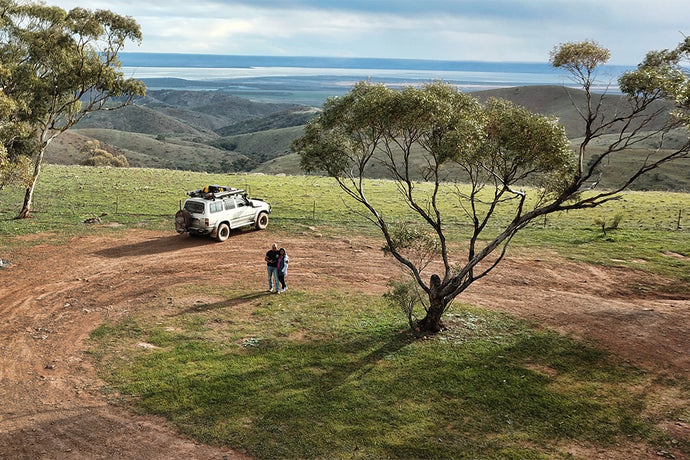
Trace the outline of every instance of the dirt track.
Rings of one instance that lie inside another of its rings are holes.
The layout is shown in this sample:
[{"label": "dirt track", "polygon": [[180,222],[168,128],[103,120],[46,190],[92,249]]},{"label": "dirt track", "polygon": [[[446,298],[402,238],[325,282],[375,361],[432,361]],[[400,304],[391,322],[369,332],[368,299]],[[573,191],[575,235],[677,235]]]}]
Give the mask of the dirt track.
[{"label": "dirt track", "polygon": [[[389,277],[398,273],[389,269],[393,261],[381,257],[380,241],[331,241],[307,235],[288,238],[267,232],[248,232],[232,236],[226,243],[146,231],[128,231],[124,237],[105,238],[92,236],[76,238],[67,246],[40,245],[0,256],[12,263],[0,273],[0,458],[56,458],[67,459],[132,458],[162,459],[173,458],[244,458],[234,451],[195,444],[167,428],[164,420],[133,415],[107,404],[98,390],[100,383],[84,353],[86,336],[105,319],[121,317],[141,304],[156,302],[165,289],[197,279],[225,284],[234,273],[242,276],[247,288],[266,289],[263,255],[274,238],[293,255],[289,277],[292,289],[322,289],[330,283],[353,291],[384,292]],[[564,333],[596,341],[600,346],[637,365],[656,372],[690,378],[690,298],[671,298],[656,291],[668,281],[640,273],[568,263],[544,254],[540,259],[525,257],[507,259],[490,276],[471,287],[461,300],[532,319]],[[669,424],[678,436],[688,439],[690,427],[677,423]],[[590,458],[617,458],[617,453],[585,453]]]}]

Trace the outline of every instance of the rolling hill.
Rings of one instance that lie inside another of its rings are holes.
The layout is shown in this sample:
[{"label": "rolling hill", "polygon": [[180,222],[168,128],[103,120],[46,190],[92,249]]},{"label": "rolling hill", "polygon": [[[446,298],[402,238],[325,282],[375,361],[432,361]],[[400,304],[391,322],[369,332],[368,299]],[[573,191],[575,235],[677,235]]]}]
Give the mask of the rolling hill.
[{"label": "rolling hill", "polygon": [[[559,86],[529,86],[523,87],[504,88],[471,93],[483,102],[490,98],[499,98],[507,100],[524,107],[535,113],[556,117],[565,128],[569,138],[573,139],[584,136],[584,124],[575,106],[586,107],[585,91]],[[624,96],[616,94],[595,94],[592,102],[596,105],[601,104],[601,114],[608,119],[612,119],[616,113],[627,106],[628,102]],[[651,129],[659,127],[666,119],[660,118],[650,125]],[[662,104],[658,103],[653,107],[661,108]]]},{"label": "rolling hill", "polygon": [[[297,157],[289,152],[291,141],[303,134],[302,126],[320,112],[320,108],[302,106],[295,104],[261,103],[227,94],[221,91],[191,90],[152,90],[133,105],[117,111],[96,112],[83,119],[77,126],[51,145],[46,153],[46,161],[56,163],[79,163],[79,147],[89,139],[96,139],[125,155],[133,167],[154,167],[215,172],[251,171],[269,173],[302,174]],[[481,101],[496,97],[509,100],[534,112],[557,117],[565,127],[575,146],[583,134],[583,123],[574,104],[585,104],[584,91],[558,86],[528,86],[497,89],[472,93]],[[652,177],[640,182],[637,187],[679,190],[690,190],[690,166],[682,163],[681,167],[663,169]],[[609,118],[628,102],[623,96],[615,94],[596,95],[594,103],[602,103],[602,112]],[[630,163],[629,159],[646,155],[657,147],[652,140],[630,151],[620,164],[625,165]],[[687,139],[686,133],[673,133],[669,138],[677,145]],[[375,177],[384,177],[386,173],[373,168],[371,174]],[[605,137],[598,142],[607,142]],[[608,168],[613,172],[615,165]]]}]

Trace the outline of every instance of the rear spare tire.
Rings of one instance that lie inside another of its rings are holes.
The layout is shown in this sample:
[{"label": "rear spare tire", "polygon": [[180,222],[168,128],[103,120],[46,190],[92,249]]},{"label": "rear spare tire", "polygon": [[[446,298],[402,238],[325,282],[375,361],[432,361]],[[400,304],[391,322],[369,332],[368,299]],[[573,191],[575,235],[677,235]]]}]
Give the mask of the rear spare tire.
[{"label": "rear spare tire", "polygon": [[189,225],[190,219],[190,215],[188,211],[184,209],[179,209],[175,215],[175,226],[176,230],[179,234],[186,232]]}]

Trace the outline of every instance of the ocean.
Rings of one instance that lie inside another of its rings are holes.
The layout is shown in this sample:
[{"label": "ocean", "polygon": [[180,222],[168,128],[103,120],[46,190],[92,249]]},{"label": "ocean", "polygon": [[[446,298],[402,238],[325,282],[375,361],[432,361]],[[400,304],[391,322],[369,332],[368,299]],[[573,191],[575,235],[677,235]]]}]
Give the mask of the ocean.
[{"label": "ocean", "polygon": [[[445,81],[466,92],[518,86],[547,85],[574,86],[567,73],[546,63],[455,61],[401,59],[259,56],[149,53],[119,53],[125,76],[140,79],[151,89],[217,90],[261,102],[287,102],[315,106],[321,106],[326,98],[346,94],[357,81],[368,80],[396,87],[421,84],[437,80]],[[616,80],[622,73],[632,68],[623,66],[603,66],[599,75],[602,84],[594,91],[617,91]]]}]

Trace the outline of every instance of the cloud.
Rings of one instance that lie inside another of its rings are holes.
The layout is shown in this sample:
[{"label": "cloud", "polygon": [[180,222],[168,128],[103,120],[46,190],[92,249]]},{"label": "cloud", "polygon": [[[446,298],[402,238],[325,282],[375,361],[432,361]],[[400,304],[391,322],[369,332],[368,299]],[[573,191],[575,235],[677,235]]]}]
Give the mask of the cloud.
[{"label": "cloud", "polygon": [[[382,57],[429,59],[507,61],[544,61],[555,44],[592,38],[612,50],[612,63],[635,64],[650,50],[674,47],[687,32],[687,0],[490,0],[291,0],[203,0],[194,2],[175,0],[161,1],[89,0],[88,9],[102,8],[133,17],[140,23],[144,37],[142,47],[131,51],[231,54]],[[48,3],[68,8],[82,4],[83,0],[47,0]]]}]

